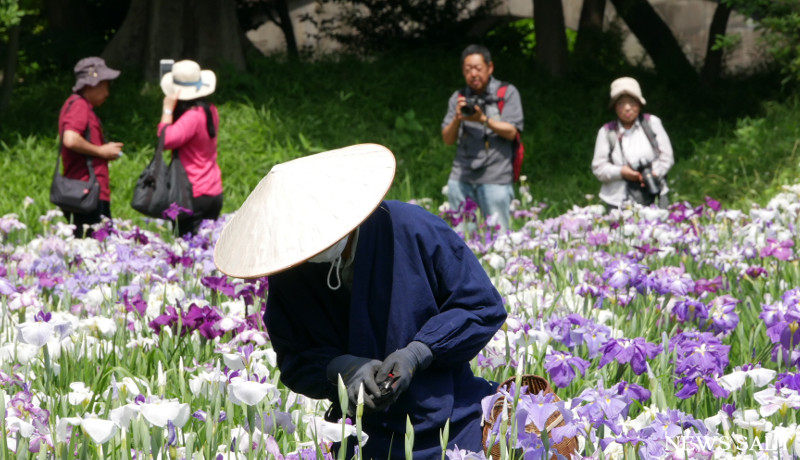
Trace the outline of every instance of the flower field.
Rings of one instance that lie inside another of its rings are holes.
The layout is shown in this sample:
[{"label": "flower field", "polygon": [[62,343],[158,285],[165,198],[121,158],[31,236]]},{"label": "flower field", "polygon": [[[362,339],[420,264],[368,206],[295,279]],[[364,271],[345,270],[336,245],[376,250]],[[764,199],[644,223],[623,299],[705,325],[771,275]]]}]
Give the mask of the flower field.
[{"label": "flower field", "polygon": [[[800,454],[800,375],[797,371],[800,336],[800,271],[796,249],[800,210],[800,186],[792,186],[773,198],[768,206],[745,211],[726,209],[709,197],[704,204],[675,203],[667,210],[632,208],[605,214],[601,206],[578,207],[556,218],[542,220],[522,188],[514,219],[520,230],[499,236],[474,223],[472,215],[441,214],[460,229],[507,303],[509,320],[473,362],[474,373],[498,382],[528,373],[547,377],[559,397],[510,389],[511,416],[492,426],[503,458],[549,458],[552,444],[576,436],[581,458],[737,458],[780,459]],[[321,420],[329,403],[293,394],[280,383],[274,353],[261,319],[267,287],[267,279],[239,280],[222,277],[213,264],[213,245],[226,220],[208,224],[191,240],[173,238],[167,222],[158,234],[121,219],[106,223],[88,240],[75,240],[58,210],[39,217],[45,232],[33,236],[15,214],[0,218],[0,399],[4,406],[0,459],[137,458],[333,459],[329,446],[351,432],[363,441],[358,419],[335,425]],[[454,450],[443,451],[443,459],[479,459],[484,454]],[[545,426],[556,410],[564,417],[559,427]],[[498,396],[485,399],[487,413]],[[400,442],[414,442],[407,434]]]}]

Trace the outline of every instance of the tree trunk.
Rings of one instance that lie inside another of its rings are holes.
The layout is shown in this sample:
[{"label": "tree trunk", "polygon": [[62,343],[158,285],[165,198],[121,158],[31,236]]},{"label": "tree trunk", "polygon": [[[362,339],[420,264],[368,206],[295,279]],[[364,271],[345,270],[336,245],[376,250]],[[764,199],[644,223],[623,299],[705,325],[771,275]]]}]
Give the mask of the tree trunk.
[{"label": "tree trunk", "polygon": [[143,70],[146,79],[152,81],[157,80],[159,74],[158,63],[161,58],[171,58],[176,60],[191,59],[199,63],[202,68],[214,68],[226,63],[244,71],[245,64],[234,0],[132,0],[124,22],[104,50],[103,55],[109,65]]},{"label": "tree trunk", "polygon": [[672,32],[647,0],[611,0],[619,15],[625,22],[647,52],[655,65],[656,70],[662,77],[686,81],[697,80],[697,72],[689,61]]},{"label": "tree trunk", "polygon": [[575,54],[581,56],[590,56],[597,55],[599,50],[597,48],[601,42],[599,39],[603,32],[603,28],[606,0],[584,0],[582,6],[579,22],[578,32],[575,45]]},{"label": "tree trunk", "polygon": [[567,69],[567,47],[563,8],[561,0],[533,0],[534,14],[534,21],[536,36],[536,57],[537,63],[541,68],[552,76],[561,76],[565,74]]},{"label": "tree trunk", "polygon": [[287,52],[290,57],[295,58],[299,58],[299,52],[296,39],[294,33],[293,25],[286,0],[277,0],[275,5],[280,19],[279,25],[284,33],[287,47]]},{"label": "tree trunk", "polygon": [[712,87],[721,74],[722,69],[724,49],[713,50],[717,35],[723,35],[726,33],[727,25],[732,9],[725,2],[719,1],[710,26],[705,60],[701,75],[701,83],[704,87],[708,88]]},{"label": "tree trunk", "polygon": [[6,111],[10,102],[14,85],[16,78],[16,72],[18,61],[19,38],[20,30],[20,24],[18,23],[8,28],[8,40],[6,60],[4,67],[3,74],[2,88],[0,90],[0,114],[4,114]]}]

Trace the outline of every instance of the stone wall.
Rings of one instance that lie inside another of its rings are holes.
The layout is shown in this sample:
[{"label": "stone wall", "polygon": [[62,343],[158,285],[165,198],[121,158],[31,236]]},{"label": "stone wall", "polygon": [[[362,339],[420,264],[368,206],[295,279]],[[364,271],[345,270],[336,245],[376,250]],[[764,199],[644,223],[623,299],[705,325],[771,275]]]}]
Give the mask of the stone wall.
[{"label": "stone wall", "polygon": [[[684,0],[649,0],[655,9],[669,26],[691,61],[700,66],[705,55],[709,27],[716,7],[716,1]],[[313,0],[289,0],[298,46],[320,54],[338,50],[338,43],[315,38],[316,28],[310,21],[300,22],[299,18],[306,14],[318,21],[334,16],[333,4],[323,5]],[[727,71],[734,72],[762,63],[766,58],[765,50],[758,43],[759,35],[754,22],[734,12],[729,19],[727,34],[741,34],[741,44],[726,54],[725,60]],[[281,30],[272,23],[268,23],[246,34],[256,47],[265,53],[282,52],[285,48],[285,42]],[[650,65],[649,59],[638,41],[618,17],[610,0],[607,2],[605,18],[607,26],[617,20],[625,35],[624,52],[631,61]],[[501,0],[495,11],[498,16],[509,16],[517,18],[533,17],[533,0]],[[565,24],[568,28],[577,29],[583,0],[562,0],[564,6]]]}]

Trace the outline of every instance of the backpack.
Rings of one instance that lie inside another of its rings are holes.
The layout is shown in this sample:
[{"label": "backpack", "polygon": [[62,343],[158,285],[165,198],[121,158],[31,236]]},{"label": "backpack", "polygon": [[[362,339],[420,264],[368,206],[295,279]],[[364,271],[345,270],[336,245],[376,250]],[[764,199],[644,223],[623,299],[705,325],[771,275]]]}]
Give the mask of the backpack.
[{"label": "backpack", "polygon": [[[513,182],[519,182],[524,155],[524,146],[521,140],[521,136],[519,130],[517,130],[515,138],[512,145],[512,150],[513,156],[512,160],[513,172]],[[506,91],[508,87],[508,83],[502,82],[496,93],[498,109],[501,114],[504,106],[504,99]],[[467,87],[458,94],[465,95]]]},{"label": "backpack", "polygon": [[[656,139],[656,135],[651,126],[649,121],[651,116],[649,113],[639,114],[638,119],[647,138],[657,156],[661,153]],[[609,161],[611,161],[611,153],[613,150],[616,140],[616,133],[618,129],[618,120],[614,120],[605,124],[604,127],[606,130],[609,143]]]}]

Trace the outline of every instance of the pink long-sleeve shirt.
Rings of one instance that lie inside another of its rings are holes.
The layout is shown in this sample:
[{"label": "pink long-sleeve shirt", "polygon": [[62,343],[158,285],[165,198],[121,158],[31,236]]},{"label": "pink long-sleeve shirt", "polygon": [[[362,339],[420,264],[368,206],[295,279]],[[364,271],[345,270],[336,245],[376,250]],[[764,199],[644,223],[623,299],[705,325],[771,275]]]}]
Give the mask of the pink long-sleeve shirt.
[{"label": "pink long-sleeve shirt", "polygon": [[[182,115],[172,124],[159,123],[158,128],[159,135],[166,128],[164,144],[165,149],[178,149],[180,159],[183,164],[190,182],[193,188],[193,196],[198,197],[203,195],[214,196],[221,194],[223,190],[221,175],[221,171],[217,162],[217,137],[210,138],[208,134],[205,111],[200,107],[193,107]],[[209,105],[216,132],[219,128],[219,116],[215,105]]]}]

